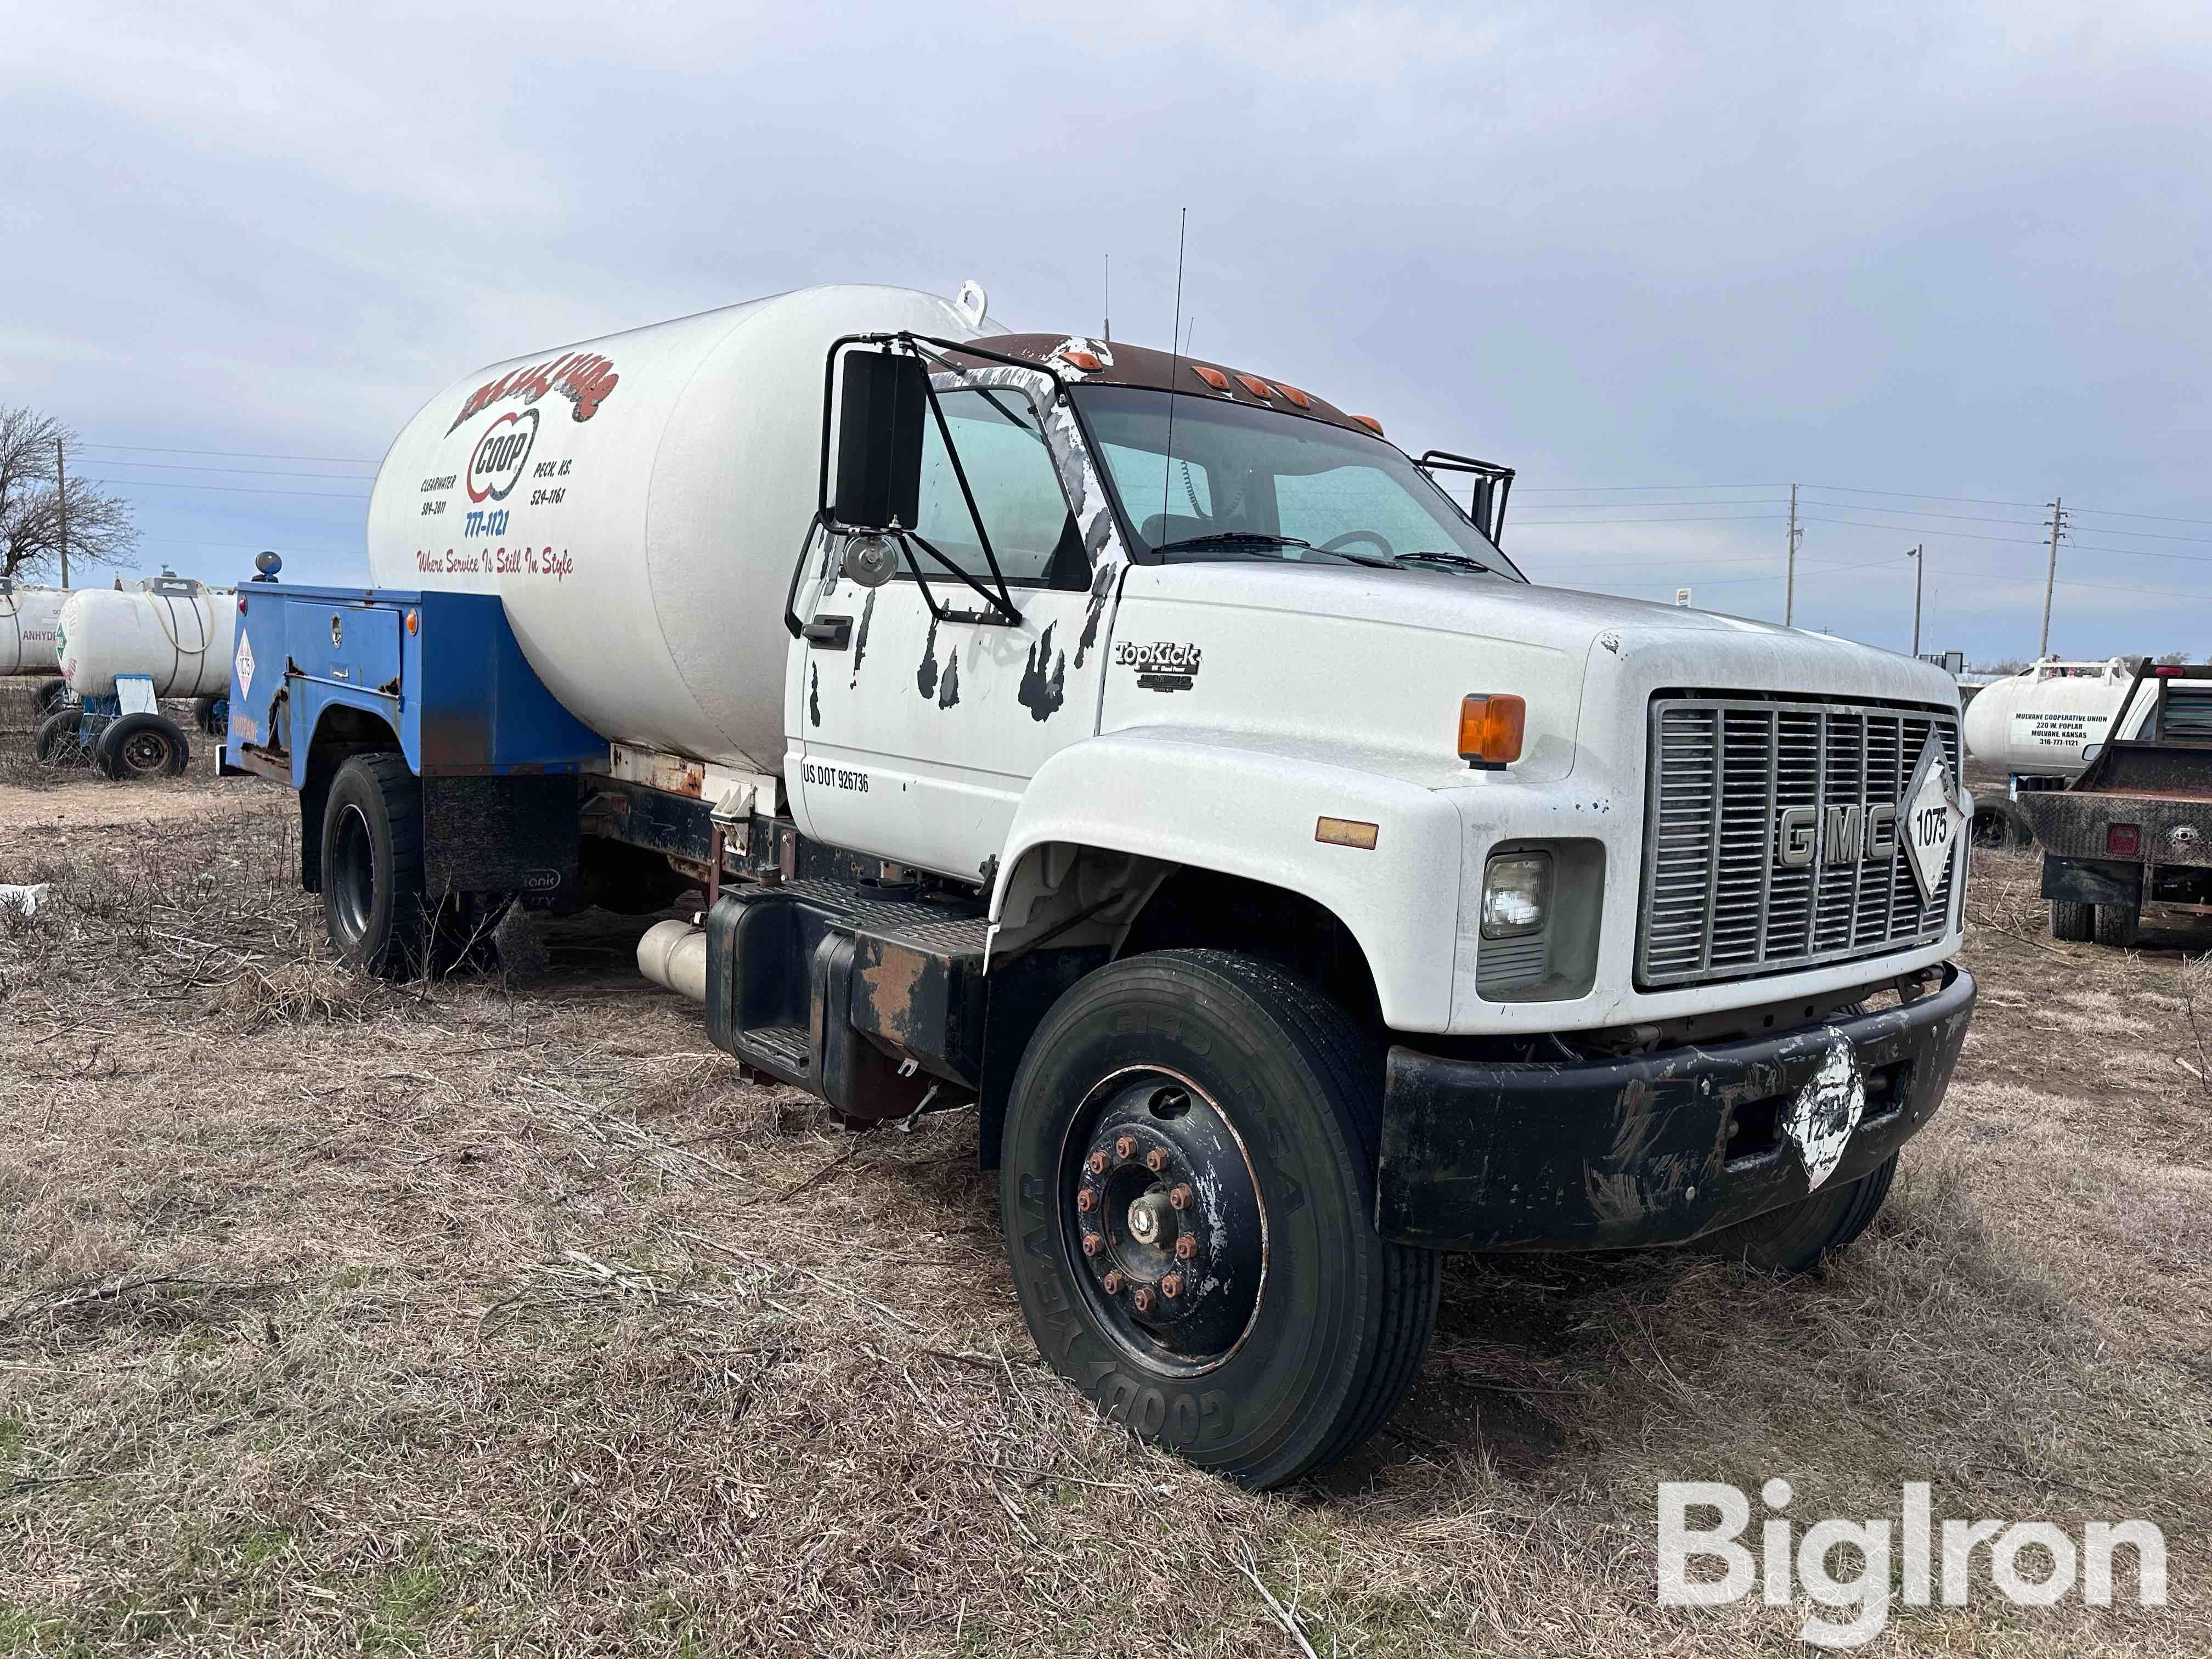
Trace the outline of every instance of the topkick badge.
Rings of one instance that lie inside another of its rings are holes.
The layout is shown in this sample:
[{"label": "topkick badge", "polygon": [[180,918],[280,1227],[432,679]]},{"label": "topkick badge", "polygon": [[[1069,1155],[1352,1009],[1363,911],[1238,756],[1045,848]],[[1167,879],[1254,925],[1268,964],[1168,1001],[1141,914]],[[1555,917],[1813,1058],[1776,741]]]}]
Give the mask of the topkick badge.
[{"label": "topkick badge", "polygon": [[477,440],[469,462],[465,482],[467,495],[472,502],[504,501],[522,477],[538,429],[539,414],[536,408],[505,413],[491,422]]}]

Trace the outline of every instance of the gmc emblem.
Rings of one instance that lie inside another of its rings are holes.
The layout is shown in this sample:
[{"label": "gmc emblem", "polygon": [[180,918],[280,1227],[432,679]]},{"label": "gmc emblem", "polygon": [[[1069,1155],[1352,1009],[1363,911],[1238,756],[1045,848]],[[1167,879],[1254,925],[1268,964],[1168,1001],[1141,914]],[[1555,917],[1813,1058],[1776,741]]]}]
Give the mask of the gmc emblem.
[{"label": "gmc emblem", "polygon": [[1785,807],[1776,815],[1774,833],[1774,862],[1784,867],[1807,867],[1816,862],[1829,866],[1892,860],[1898,850],[1897,806],[1893,802],[1867,805],[1835,805],[1826,808],[1824,824],[1820,810],[1811,806]]}]

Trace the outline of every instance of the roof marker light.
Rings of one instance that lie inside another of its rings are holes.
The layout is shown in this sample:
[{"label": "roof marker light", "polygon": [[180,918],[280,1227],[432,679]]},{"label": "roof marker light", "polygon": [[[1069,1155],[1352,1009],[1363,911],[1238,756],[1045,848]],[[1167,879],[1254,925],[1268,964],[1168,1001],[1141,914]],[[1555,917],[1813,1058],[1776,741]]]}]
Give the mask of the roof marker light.
[{"label": "roof marker light", "polygon": [[1271,399],[1274,395],[1274,388],[1267,382],[1251,375],[1240,374],[1236,377],[1239,384],[1253,395],[1264,399]]},{"label": "roof marker light", "polygon": [[1194,373],[1210,387],[1217,391],[1227,392],[1230,388],[1229,377],[1218,369],[1203,365],[1194,363],[1190,366]]},{"label": "roof marker light", "polygon": [[1370,416],[1357,415],[1351,417],[1358,423],[1370,431],[1379,438],[1384,435],[1383,428],[1379,421]]},{"label": "roof marker light", "polygon": [[1301,410],[1310,409],[1313,401],[1310,395],[1299,389],[1277,382],[1274,389],[1296,407]]},{"label": "roof marker light", "polygon": [[1104,367],[1100,358],[1090,351],[1079,349],[1068,349],[1059,354],[1063,360],[1079,371],[1088,374],[1099,372]]}]

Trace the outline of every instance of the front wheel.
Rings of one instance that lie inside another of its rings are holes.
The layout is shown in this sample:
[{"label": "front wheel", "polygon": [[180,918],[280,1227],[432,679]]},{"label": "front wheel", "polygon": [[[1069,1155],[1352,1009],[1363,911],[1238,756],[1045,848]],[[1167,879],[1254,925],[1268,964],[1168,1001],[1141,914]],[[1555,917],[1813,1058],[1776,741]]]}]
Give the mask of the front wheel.
[{"label": "front wheel", "polygon": [[1437,1257],[1383,1241],[1373,1227],[1382,1057],[1339,1009],[1310,985],[1269,964],[1218,951],[1170,951],[1133,957],[1091,974],[1054,1006],[1030,1043],[1013,1085],[1005,1134],[1000,1203],[1019,1301],[1046,1358],[1110,1417],[1205,1467],[1256,1489],[1274,1486],[1322,1468],[1356,1448],[1395,1408],[1416,1375],[1437,1305]]},{"label": "front wheel", "polygon": [[1784,1207],[1722,1230],[1700,1241],[1702,1247],[1765,1272],[1790,1275],[1809,1271],[1828,1255],[1848,1247],[1867,1229],[1883,1204],[1893,1185],[1898,1161],[1895,1153],[1866,1176],[1839,1188],[1815,1192]]}]

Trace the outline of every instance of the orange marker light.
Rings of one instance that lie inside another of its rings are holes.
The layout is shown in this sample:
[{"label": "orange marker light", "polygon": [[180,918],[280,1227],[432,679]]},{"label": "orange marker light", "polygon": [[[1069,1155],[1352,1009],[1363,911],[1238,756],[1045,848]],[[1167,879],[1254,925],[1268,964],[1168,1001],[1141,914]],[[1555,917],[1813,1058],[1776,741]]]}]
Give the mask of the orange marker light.
[{"label": "orange marker light", "polygon": [[1311,408],[1312,400],[1310,395],[1299,389],[1279,383],[1275,383],[1275,390],[1296,407],[1301,410]]},{"label": "orange marker light", "polygon": [[407,633],[411,636],[416,635],[419,629],[419,615],[415,610],[410,610],[404,615],[404,624]]},{"label": "orange marker light", "polygon": [[1264,399],[1271,399],[1274,394],[1274,389],[1267,383],[1251,375],[1240,374],[1235,378],[1251,394]]},{"label": "orange marker light", "polygon": [[1373,850],[1377,843],[1378,826],[1372,823],[1324,816],[1318,818],[1316,842],[1364,850]]},{"label": "orange marker light", "polygon": [[1502,769],[1522,757],[1525,727],[1525,700],[1513,694],[1471,694],[1463,698],[1459,718],[1458,754],[1473,767],[1486,769]]},{"label": "orange marker light", "polygon": [[1097,373],[1103,367],[1102,361],[1094,354],[1087,350],[1072,349],[1060,354],[1064,361],[1080,371],[1086,373]]},{"label": "orange marker light", "polygon": [[1351,416],[1356,422],[1368,429],[1379,438],[1384,435],[1383,428],[1379,421],[1371,416],[1361,415]]},{"label": "orange marker light", "polygon": [[1192,370],[1210,387],[1217,391],[1228,391],[1230,385],[1228,376],[1218,369],[1203,365],[1192,364]]}]

